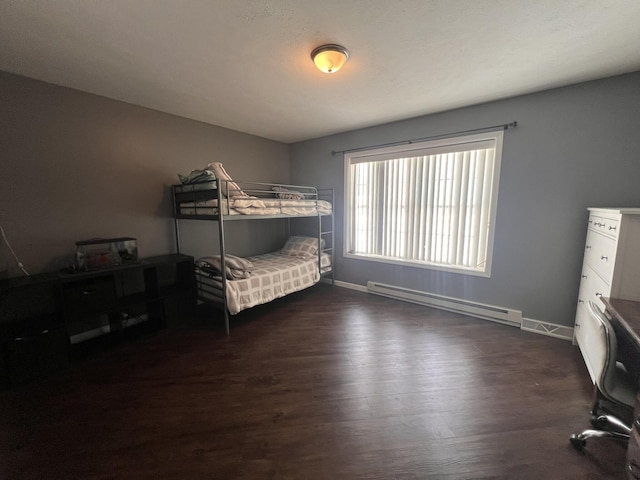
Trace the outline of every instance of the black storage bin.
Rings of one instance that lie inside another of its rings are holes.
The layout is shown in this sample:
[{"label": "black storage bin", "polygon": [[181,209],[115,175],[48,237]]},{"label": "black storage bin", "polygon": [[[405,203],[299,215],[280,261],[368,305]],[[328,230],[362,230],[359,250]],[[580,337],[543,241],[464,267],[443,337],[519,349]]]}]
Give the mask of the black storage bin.
[{"label": "black storage bin", "polygon": [[27,332],[23,335],[17,336],[6,342],[6,357],[8,374],[7,378],[9,387],[18,386],[43,377],[64,367],[68,362],[68,350],[69,338],[65,328],[56,328],[33,332]]},{"label": "black storage bin", "polygon": [[68,363],[68,336],[64,322],[62,300],[57,275],[42,274],[29,276],[0,280],[0,388],[8,388],[26,383],[31,380],[42,377],[60,368]]}]

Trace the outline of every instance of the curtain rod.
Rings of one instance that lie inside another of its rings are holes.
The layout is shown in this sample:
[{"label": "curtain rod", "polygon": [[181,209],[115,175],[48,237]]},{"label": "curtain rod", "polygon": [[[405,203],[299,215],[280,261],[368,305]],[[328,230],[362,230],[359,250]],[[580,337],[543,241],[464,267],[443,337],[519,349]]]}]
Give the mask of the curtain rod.
[{"label": "curtain rod", "polygon": [[461,134],[500,130],[508,130],[517,126],[518,122],[513,120],[513,122],[499,125],[455,132],[424,137],[401,141],[380,144],[350,149],[340,150],[331,150],[332,155],[348,153],[368,150],[376,148],[400,145],[407,144],[411,144],[416,142],[440,138],[445,138]]}]

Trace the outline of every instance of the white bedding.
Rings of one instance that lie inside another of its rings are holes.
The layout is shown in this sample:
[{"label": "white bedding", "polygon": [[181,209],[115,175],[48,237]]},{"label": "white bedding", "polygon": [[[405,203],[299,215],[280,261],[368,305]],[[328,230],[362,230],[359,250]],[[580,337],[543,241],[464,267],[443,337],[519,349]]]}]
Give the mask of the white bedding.
[{"label": "white bedding", "polygon": [[[227,281],[227,308],[231,314],[236,314],[245,309],[274,300],[313,285],[319,281],[318,256],[304,257],[286,255],[279,252],[274,252],[246,258],[254,265],[249,278]],[[196,268],[196,274],[198,293],[199,297],[210,300],[221,301],[222,280],[218,278],[213,278]],[[323,272],[330,270],[330,256],[322,253],[321,262]]]},{"label": "white bedding", "polygon": [[[291,216],[302,215],[326,215],[330,214],[332,208],[329,202],[322,200],[310,200],[245,197],[232,197],[232,200],[222,199],[222,211],[223,215],[287,215]],[[180,213],[184,215],[218,215],[218,200],[216,199],[197,202],[188,202],[180,204]]]}]

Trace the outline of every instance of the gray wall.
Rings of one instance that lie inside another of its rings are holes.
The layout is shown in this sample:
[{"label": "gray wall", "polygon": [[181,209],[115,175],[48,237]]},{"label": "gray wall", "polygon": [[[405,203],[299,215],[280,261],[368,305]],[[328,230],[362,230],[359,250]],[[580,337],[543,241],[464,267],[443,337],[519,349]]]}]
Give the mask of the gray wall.
[{"label": "gray wall", "polygon": [[[523,310],[524,317],[564,325],[573,325],[586,228],[587,206],[640,206],[640,72],[636,73],[384,125],[299,143],[291,145],[292,179],[294,183],[312,183],[336,187],[337,279],[361,286],[372,280]],[[505,133],[496,225],[492,278],[482,278],[409,267],[403,267],[343,258],[343,157],[330,152],[507,123],[518,120],[518,127]]]},{"label": "gray wall", "polygon": [[[34,272],[64,267],[73,257],[75,241],[94,237],[137,236],[142,257],[175,251],[169,189],[178,174],[221,160],[233,178],[337,187],[337,279],[360,285],[375,280],[522,310],[525,317],[566,325],[572,325],[584,242],[587,206],[640,206],[640,72],[632,74],[303,142],[291,146],[116,101],[0,72],[0,224],[27,269]],[[509,122],[517,119],[519,126],[505,134],[492,278],[481,278],[342,258],[342,225],[343,157],[333,151],[450,132]],[[276,222],[236,222],[230,227],[232,253],[243,255],[273,250],[282,242],[283,226]],[[215,228],[209,223],[183,221],[184,252],[200,255],[217,251]],[[7,249],[0,245],[0,271],[9,263]],[[257,250],[251,243],[257,236],[263,240]],[[10,275],[19,275],[16,267],[10,264]]]},{"label": "gray wall", "polygon": [[[0,223],[14,249],[28,270],[33,273],[67,266],[74,254],[76,241],[97,237],[137,236],[140,255],[145,256],[175,252],[175,246],[169,185],[177,183],[177,173],[186,173],[214,161],[222,161],[232,178],[284,182],[289,181],[289,155],[287,145],[257,137],[6,73],[0,72]],[[249,239],[259,236],[265,240],[260,249],[265,251],[274,249],[282,243],[283,226],[257,222],[237,222],[230,227],[232,252],[244,255],[251,252]],[[187,240],[184,250],[188,253],[204,254],[216,249],[216,235],[212,225],[188,220],[183,227]],[[9,261],[6,246],[0,247],[0,271],[5,270]],[[20,274],[11,262],[8,275]]]}]

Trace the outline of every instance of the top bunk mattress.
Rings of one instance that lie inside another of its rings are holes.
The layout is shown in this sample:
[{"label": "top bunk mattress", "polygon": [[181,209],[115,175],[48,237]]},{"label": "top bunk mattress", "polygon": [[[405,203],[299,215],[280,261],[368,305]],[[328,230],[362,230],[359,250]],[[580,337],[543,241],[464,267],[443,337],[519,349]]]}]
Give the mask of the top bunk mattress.
[{"label": "top bunk mattress", "polygon": [[[328,215],[332,213],[332,204],[324,200],[266,198],[248,197],[233,197],[229,200],[221,199],[222,215],[266,215],[301,216]],[[217,199],[212,199],[196,202],[184,202],[179,204],[179,215],[193,215],[216,216],[220,214],[220,210]]]},{"label": "top bunk mattress", "polygon": [[332,209],[333,189],[321,189],[311,186],[290,185],[258,182],[233,181],[220,162],[212,162],[203,170],[194,170],[188,177],[180,176],[182,185],[173,185],[175,216],[192,218],[197,217],[244,216],[304,216],[331,215]]}]

